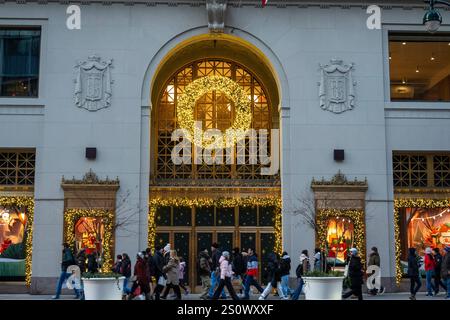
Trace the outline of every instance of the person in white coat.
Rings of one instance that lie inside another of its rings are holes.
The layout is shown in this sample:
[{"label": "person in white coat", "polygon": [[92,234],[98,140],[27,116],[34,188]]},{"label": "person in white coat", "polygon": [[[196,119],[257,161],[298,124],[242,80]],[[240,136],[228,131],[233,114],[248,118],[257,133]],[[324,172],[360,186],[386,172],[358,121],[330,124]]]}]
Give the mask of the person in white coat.
[{"label": "person in white coat", "polygon": [[239,299],[232,285],[231,280],[232,274],[233,276],[232,266],[230,262],[230,255],[228,251],[224,251],[221,256],[219,260],[220,268],[220,279],[218,287],[216,289],[212,298],[213,300],[217,300],[222,292],[225,286],[233,300],[239,300]]}]

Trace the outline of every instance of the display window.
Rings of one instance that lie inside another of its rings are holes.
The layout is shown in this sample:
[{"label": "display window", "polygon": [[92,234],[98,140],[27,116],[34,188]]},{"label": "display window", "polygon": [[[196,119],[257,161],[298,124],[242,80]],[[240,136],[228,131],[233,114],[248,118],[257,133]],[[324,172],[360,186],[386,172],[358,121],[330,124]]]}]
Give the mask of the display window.
[{"label": "display window", "polygon": [[340,260],[341,262],[345,261],[349,251],[353,246],[354,238],[354,226],[353,222],[349,219],[341,218],[330,218],[328,221],[327,236],[326,234],[327,239],[328,255],[329,258],[337,259],[338,263]]},{"label": "display window", "polygon": [[105,227],[102,218],[92,217],[82,217],[75,223],[75,245],[77,252],[82,249],[86,249],[86,254],[97,253],[101,253],[103,250],[102,245],[103,247],[104,231]]},{"label": "display window", "polygon": [[427,247],[443,249],[445,246],[450,245],[450,208],[405,208],[406,240],[408,248],[415,247],[420,256],[424,256],[424,252]]},{"label": "display window", "polygon": [[25,265],[26,251],[25,246],[28,220],[26,210],[22,210],[14,206],[5,206],[0,208],[0,277],[7,280],[9,279],[14,280],[25,277]]}]

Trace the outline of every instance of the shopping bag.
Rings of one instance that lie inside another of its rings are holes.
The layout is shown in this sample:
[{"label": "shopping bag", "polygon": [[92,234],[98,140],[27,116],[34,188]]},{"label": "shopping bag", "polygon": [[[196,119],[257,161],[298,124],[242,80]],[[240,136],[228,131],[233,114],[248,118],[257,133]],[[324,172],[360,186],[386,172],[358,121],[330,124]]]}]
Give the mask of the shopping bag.
[{"label": "shopping bag", "polygon": [[166,286],[167,280],[162,276],[160,276],[158,280],[158,285],[162,286]]}]

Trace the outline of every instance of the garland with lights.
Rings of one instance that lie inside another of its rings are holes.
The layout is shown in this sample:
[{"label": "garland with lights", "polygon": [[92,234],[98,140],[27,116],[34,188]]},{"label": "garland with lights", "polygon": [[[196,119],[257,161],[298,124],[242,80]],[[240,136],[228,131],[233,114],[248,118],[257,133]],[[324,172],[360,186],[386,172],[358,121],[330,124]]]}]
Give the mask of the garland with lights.
[{"label": "garland with lights", "polygon": [[101,218],[104,225],[103,251],[104,249],[103,256],[104,260],[102,266],[102,272],[111,272],[113,264],[113,240],[114,218],[114,214],[112,211],[101,209],[66,209],[64,216],[64,241],[68,243],[71,247],[75,247],[75,225],[79,219],[84,217]]},{"label": "garland with lights", "polygon": [[401,263],[401,250],[400,227],[401,223],[400,218],[400,210],[404,208],[426,208],[430,209],[437,208],[446,208],[450,207],[450,199],[444,199],[440,200],[419,198],[420,199],[398,199],[394,200],[394,229],[396,257],[396,282],[398,286],[401,281],[403,275]]},{"label": "garland with lights", "polygon": [[[250,128],[252,115],[251,106],[251,102],[246,93],[238,84],[229,78],[221,76],[206,76],[193,81],[185,87],[184,92],[177,98],[177,119],[181,129],[184,129],[186,137],[197,146],[208,149],[219,148],[223,148],[231,146],[238,141],[245,138],[246,131]],[[196,101],[205,94],[215,90],[222,92],[230,99],[234,102],[236,111],[234,121],[230,128],[226,130],[223,139],[212,139],[208,142],[203,141],[203,134],[195,134],[195,119],[194,112]]]},{"label": "garland with lights", "polygon": [[218,208],[233,207],[239,206],[244,207],[253,207],[257,206],[266,207],[271,206],[275,208],[275,227],[275,242],[274,251],[279,254],[283,252],[282,245],[282,215],[281,211],[282,205],[281,198],[277,197],[267,197],[263,198],[255,197],[247,197],[245,198],[222,198],[218,199],[202,198],[193,199],[185,198],[170,198],[168,199],[156,198],[149,200],[148,242],[148,245],[153,251],[155,247],[156,229],[156,223],[155,218],[158,207],[170,206],[177,207],[207,207],[214,206]]},{"label": "garland with lights", "polygon": [[26,229],[24,233],[27,235],[25,246],[25,277],[26,285],[30,286],[31,282],[32,262],[32,248],[33,232],[34,210],[34,200],[32,197],[18,196],[5,196],[0,198],[0,206],[14,206],[26,209],[27,219]]},{"label": "garland with lights", "polygon": [[328,223],[331,218],[336,219],[340,217],[349,219],[353,223],[354,227],[354,235],[355,239],[354,241],[355,245],[354,246],[358,249],[362,264],[364,265],[366,256],[365,255],[366,244],[365,233],[365,225],[364,210],[336,209],[320,209],[317,213],[316,221],[318,229],[317,233],[318,237],[318,243],[320,248],[327,248],[327,241]]}]

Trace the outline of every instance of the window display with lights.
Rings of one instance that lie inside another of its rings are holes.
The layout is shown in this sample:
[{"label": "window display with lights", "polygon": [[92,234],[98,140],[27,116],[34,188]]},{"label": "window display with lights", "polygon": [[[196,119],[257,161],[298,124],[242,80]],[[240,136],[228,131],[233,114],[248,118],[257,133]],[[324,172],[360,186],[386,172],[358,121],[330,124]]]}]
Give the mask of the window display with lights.
[{"label": "window display with lights", "polygon": [[0,278],[4,280],[20,280],[25,277],[26,261],[26,252],[25,245],[27,234],[27,229],[28,217],[25,209],[18,208],[14,206],[4,206],[0,208]]},{"label": "window display with lights", "polygon": [[104,226],[102,218],[92,217],[81,217],[77,222],[75,226],[75,245],[77,252],[81,249],[85,248],[86,254],[97,253],[102,252],[102,247],[104,231]]},{"label": "window display with lights", "polygon": [[450,208],[404,208],[404,221],[406,229],[405,232],[407,246],[416,248],[418,253],[423,256],[426,247],[443,249],[446,245],[450,245]]},{"label": "window display with lights", "polygon": [[337,262],[344,262],[348,254],[349,250],[353,247],[354,237],[354,227],[353,222],[349,219],[330,218],[328,221],[327,237],[328,257],[334,259],[336,258]]}]

